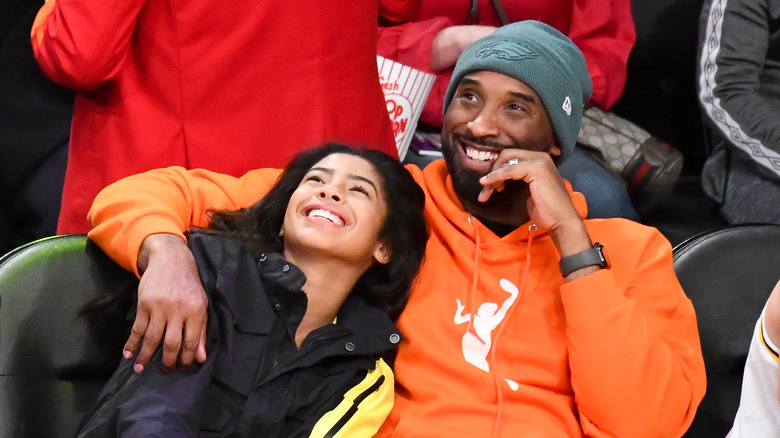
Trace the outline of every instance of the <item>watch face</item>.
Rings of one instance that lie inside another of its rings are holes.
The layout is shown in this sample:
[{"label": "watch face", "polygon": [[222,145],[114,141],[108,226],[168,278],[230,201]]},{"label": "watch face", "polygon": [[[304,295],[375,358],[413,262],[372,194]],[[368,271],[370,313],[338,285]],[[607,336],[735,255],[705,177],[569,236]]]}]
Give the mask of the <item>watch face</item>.
[{"label": "watch face", "polygon": [[594,248],[598,253],[600,257],[602,262],[600,266],[603,268],[609,268],[610,265],[607,256],[604,246],[597,242],[596,242],[594,246]]}]

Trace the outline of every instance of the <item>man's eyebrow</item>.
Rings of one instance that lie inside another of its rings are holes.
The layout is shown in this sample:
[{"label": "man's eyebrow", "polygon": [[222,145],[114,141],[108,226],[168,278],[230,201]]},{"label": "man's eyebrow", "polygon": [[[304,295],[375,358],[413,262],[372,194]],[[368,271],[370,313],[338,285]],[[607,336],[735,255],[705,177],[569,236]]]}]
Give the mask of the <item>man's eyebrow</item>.
[{"label": "man's eyebrow", "polygon": [[467,76],[465,76],[460,80],[459,85],[480,85],[480,82]]},{"label": "man's eyebrow", "polygon": [[510,92],[509,94],[514,97],[525,101],[532,104],[537,104],[537,101],[534,96],[529,94],[517,92]]},{"label": "man's eyebrow", "polygon": [[[375,183],[369,179],[359,175],[351,174],[347,174],[348,179],[361,181],[366,183],[373,187],[374,191],[378,192],[378,190]],[[333,169],[321,167],[312,167],[308,172],[317,171],[322,172],[331,175],[335,172]]]},{"label": "man's eyebrow", "polygon": [[[538,104],[537,99],[532,95],[526,93],[516,92],[509,92],[510,96],[524,101],[533,104]],[[468,76],[465,76],[460,80],[459,85],[477,86],[482,84],[477,80]]]}]

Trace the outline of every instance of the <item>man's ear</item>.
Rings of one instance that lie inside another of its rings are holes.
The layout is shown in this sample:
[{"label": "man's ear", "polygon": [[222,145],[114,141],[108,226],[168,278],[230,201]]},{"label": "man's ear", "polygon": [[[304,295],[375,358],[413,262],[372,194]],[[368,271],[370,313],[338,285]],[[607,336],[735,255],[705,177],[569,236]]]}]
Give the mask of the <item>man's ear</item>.
[{"label": "man's ear", "polygon": [[557,142],[553,142],[550,147],[548,152],[552,157],[556,158],[561,156],[562,154],[562,149],[558,146]]},{"label": "man's ear", "polygon": [[390,246],[387,242],[383,241],[379,241],[376,246],[374,253],[374,257],[377,262],[381,264],[387,264],[391,260],[392,254],[392,250]]}]

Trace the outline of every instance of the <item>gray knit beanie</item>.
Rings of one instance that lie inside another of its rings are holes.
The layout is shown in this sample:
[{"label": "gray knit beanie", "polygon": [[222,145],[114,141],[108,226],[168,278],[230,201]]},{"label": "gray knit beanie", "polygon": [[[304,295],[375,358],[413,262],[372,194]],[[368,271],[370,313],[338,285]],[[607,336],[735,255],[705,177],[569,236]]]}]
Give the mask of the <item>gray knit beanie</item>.
[{"label": "gray knit beanie", "polygon": [[466,48],[459,57],[444,99],[444,111],[445,115],[460,80],[468,73],[484,70],[498,72],[517,79],[532,88],[541,98],[562,151],[561,161],[567,157],[573,149],[579,133],[584,103],[591,97],[592,84],[583,54],[565,35],[548,25],[537,21],[527,20],[503,26],[490,35],[477,41]]}]

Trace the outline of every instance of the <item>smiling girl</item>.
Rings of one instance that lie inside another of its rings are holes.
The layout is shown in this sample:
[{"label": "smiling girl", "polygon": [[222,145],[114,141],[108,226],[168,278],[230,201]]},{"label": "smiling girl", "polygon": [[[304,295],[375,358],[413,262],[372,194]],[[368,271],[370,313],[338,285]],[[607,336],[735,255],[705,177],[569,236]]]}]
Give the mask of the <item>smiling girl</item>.
[{"label": "smiling girl", "polygon": [[169,373],[161,371],[161,348],[150,366],[136,370],[130,357],[125,359],[106,386],[80,436],[281,436],[372,436],[393,405],[393,376],[383,357],[391,354],[401,337],[392,321],[400,314],[423,257],[428,234],[423,212],[424,193],[398,161],[380,152],[332,144],[301,153],[289,163],[268,193],[253,206],[239,210],[211,212],[210,228],[190,231],[189,241],[208,300],[207,358],[203,364]]}]

